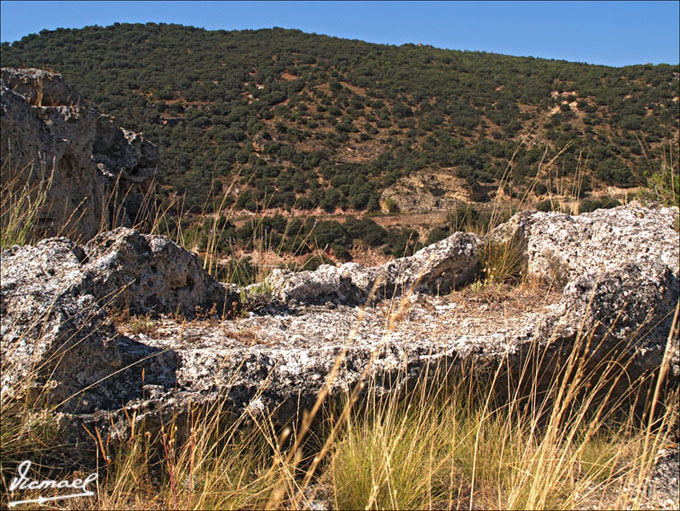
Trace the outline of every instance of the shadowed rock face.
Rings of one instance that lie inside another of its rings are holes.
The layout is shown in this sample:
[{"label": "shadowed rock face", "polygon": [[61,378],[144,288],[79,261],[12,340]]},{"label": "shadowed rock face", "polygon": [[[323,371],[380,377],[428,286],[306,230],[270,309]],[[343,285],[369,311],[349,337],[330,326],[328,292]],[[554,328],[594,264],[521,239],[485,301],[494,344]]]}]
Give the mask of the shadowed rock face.
[{"label": "shadowed rock face", "polygon": [[[371,268],[350,264],[339,267],[322,266],[316,272],[274,273],[263,287],[246,289],[242,295],[259,305],[257,312],[221,320],[238,300],[238,289],[217,283],[200,270],[196,258],[165,238],[122,229],[101,234],[82,247],[62,238],[45,240],[34,247],[15,247],[2,253],[2,356],[10,361],[3,375],[3,392],[15,390],[33,363],[53,369],[55,403],[83,391],[80,400],[69,400],[62,408],[65,439],[90,445],[81,423],[117,438],[125,436],[129,423],[121,406],[152,426],[195,403],[209,403],[225,396],[235,414],[275,411],[275,417],[285,422],[312,405],[339,356],[341,361],[337,377],[328,385],[331,397],[369,380],[379,393],[398,391],[433,365],[445,368],[469,360],[482,379],[503,362],[511,375],[519,372],[536,348],[544,350],[557,368],[587,331],[593,338],[585,347],[590,366],[625,355],[631,380],[658,368],[666,349],[673,313],[678,301],[678,234],[673,228],[679,211],[671,208],[656,210],[630,206],[573,217],[533,212],[519,214],[489,236],[497,242],[514,235],[520,240],[529,274],[547,280],[556,267],[564,274],[563,292],[551,292],[538,288],[504,302],[484,303],[469,289],[445,295],[476,277],[480,239],[460,232],[409,257]],[[116,329],[107,318],[112,307],[128,307],[132,313],[193,313],[197,307],[219,313],[186,324],[173,317],[157,317],[151,330],[139,333],[121,324]],[[671,340],[671,384],[676,385],[680,372],[677,339]],[[63,346],[71,347],[66,357],[50,357]]]},{"label": "shadowed rock face", "polygon": [[51,182],[46,202],[40,213],[40,224],[46,237],[64,234],[74,239],[89,239],[101,230],[117,225],[132,226],[145,212],[145,195],[149,192],[158,161],[157,148],[139,134],[118,127],[112,118],[101,114],[88,106],[81,96],[66,83],[60,75],[37,69],[2,68],[0,108],[1,143],[3,159],[12,163],[3,179],[9,179],[9,173],[20,174],[20,182]]}]

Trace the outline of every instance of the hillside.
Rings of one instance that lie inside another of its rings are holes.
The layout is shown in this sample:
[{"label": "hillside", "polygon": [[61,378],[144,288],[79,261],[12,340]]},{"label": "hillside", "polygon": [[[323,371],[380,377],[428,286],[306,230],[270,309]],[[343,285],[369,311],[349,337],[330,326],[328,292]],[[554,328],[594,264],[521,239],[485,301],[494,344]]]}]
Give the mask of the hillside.
[{"label": "hillside", "polygon": [[[502,192],[509,203],[520,201],[527,191],[530,203],[551,201],[547,207],[576,198],[622,194],[646,182],[646,173],[659,168],[663,157],[678,152],[678,68],[670,65],[644,65],[619,68],[473,52],[453,51],[412,44],[395,47],[304,33],[296,30],[215,31],[165,24],[116,24],[110,27],[46,30],[2,47],[2,66],[37,67],[58,72],[99,110],[115,116],[120,123],[142,133],[160,147],[159,179],[166,196],[183,196],[182,211],[194,214],[213,211],[228,192],[224,206],[239,210],[305,214],[360,214],[365,211],[446,212],[461,202],[485,204]],[[418,233],[402,231],[402,240],[387,251],[403,254],[407,239]],[[346,227],[335,244],[350,248],[352,239]],[[506,169],[510,170],[508,183],[501,182]]]}]

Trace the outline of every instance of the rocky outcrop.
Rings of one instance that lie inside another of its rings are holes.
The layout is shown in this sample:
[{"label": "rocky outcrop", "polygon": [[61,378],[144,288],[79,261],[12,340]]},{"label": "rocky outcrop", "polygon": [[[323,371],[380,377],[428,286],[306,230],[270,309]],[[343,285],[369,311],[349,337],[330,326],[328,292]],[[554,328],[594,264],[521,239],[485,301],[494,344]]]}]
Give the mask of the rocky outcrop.
[{"label": "rocky outcrop", "polygon": [[172,314],[191,318],[199,314],[209,318],[231,314],[238,303],[238,295],[234,289],[218,283],[199,267],[197,258],[164,237],[140,234],[132,229],[121,228],[99,235],[82,247],[65,238],[53,238],[42,241],[36,246],[13,247],[2,252],[2,277],[0,313],[2,317],[2,394],[24,391],[22,382],[38,388],[48,386],[51,405],[63,403],[66,410],[110,409],[141,395],[139,385],[129,385],[130,371],[124,369],[131,364],[141,364],[138,369],[146,366],[148,385],[157,380],[172,386],[175,360],[172,350],[162,351],[121,336],[110,320],[112,313],[122,311],[127,314]]},{"label": "rocky outcrop", "polygon": [[623,268],[626,264],[636,264],[647,277],[655,278],[668,269],[677,276],[678,272],[678,233],[674,230],[678,213],[677,208],[648,209],[632,203],[630,206],[598,210],[594,212],[575,216],[554,212],[525,211],[516,215],[506,223],[501,225],[490,234],[490,239],[495,242],[503,242],[514,238],[521,246],[525,257],[528,276],[549,282],[558,278],[566,283],[582,275],[594,277]]},{"label": "rocky outcrop", "polygon": [[72,238],[89,239],[99,232],[119,225],[132,226],[146,214],[151,214],[146,197],[150,190],[158,161],[158,149],[141,135],[118,127],[113,119],[89,107],[80,94],[71,88],[60,75],[37,69],[2,68],[0,115],[2,161],[11,163],[2,178],[9,181],[16,177],[18,186],[27,181],[49,187],[45,203],[40,213],[40,227],[46,236],[66,235]]},{"label": "rocky outcrop", "polygon": [[389,210],[390,203],[403,213],[430,213],[434,211],[450,211],[473,202],[489,202],[489,193],[495,190],[495,186],[486,186],[476,183],[472,184],[464,179],[456,176],[456,169],[448,168],[437,171],[428,169],[411,174],[400,179],[382,192],[381,201],[384,210]]},{"label": "rocky outcrop", "polygon": [[[599,210],[578,216],[530,211],[519,213],[491,233],[489,239],[496,244],[512,240],[520,246],[524,256],[527,276],[548,283],[560,282],[563,287],[562,316],[553,327],[553,337],[575,338],[579,332],[594,332],[598,341],[592,355],[593,363],[625,344],[630,347],[634,375],[658,367],[664,354],[679,293],[678,279],[680,260],[678,233],[675,229],[678,221],[678,208],[651,209],[632,204],[626,207]],[[680,348],[676,338],[670,347],[672,359],[671,372],[676,380],[680,375]]]},{"label": "rocky outcrop", "polygon": [[479,238],[474,234],[456,233],[450,237],[422,249],[412,256],[397,259],[376,267],[367,268],[355,263],[346,263],[339,267],[323,265],[315,271],[306,271],[295,273],[289,271],[275,270],[266,281],[272,288],[276,296],[285,303],[291,300],[306,303],[323,303],[329,300],[352,304],[363,304],[370,298],[380,299],[389,298],[411,292],[434,294],[445,294],[472,281],[479,271]]},{"label": "rocky outcrop", "polygon": [[[126,229],[101,234],[82,247],[64,239],[45,240],[35,247],[15,247],[2,253],[2,315],[3,392],[16,387],[29,367],[47,368],[38,384],[50,379],[55,404],[67,400],[60,410],[65,439],[92,447],[82,425],[114,438],[124,437],[132,419],[153,425],[196,404],[226,398],[234,413],[270,413],[283,422],[311,407],[324,384],[332,397],[367,381],[379,393],[398,391],[434,367],[443,369],[469,362],[481,380],[502,365],[513,379],[541,352],[541,371],[560,370],[574,349],[586,357],[588,369],[598,374],[614,360],[626,367],[628,382],[658,369],[667,347],[672,356],[669,383],[677,386],[680,370],[677,336],[668,341],[678,297],[678,256],[677,209],[650,210],[632,205],[575,217],[532,212],[519,214],[485,240],[461,232],[412,256],[370,269],[351,264],[295,274],[278,272],[261,285],[243,290],[242,297],[259,295],[261,307],[257,311],[219,319],[238,299],[236,289],[217,284],[201,272],[194,257],[162,237],[148,236]],[[479,243],[504,241],[509,236],[519,240],[529,274],[546,280],[557,269],[565,275],[561,291],[528,286],[509,292],[504,300],[481,300],[479,291],[467,289],[449,293],[477,276]],[[144,329],[135,328],[133,320],[112,325],[107,317],[112,306],[129,308],[133,313],[173,313],[178,309],[188,315],[198,306],[205,312],[189,323],[163,314],[150,319]],[[327,380],[339,359],[337,375]]]},{"label": "rocky outcrop", "polygon": [[234,286],[229,287],[217,282],[203,271],[195,254],[186,251],[164,236],[144,235],[132,229],[120,228],[96,236],[83,247],[88,260],[82,269],[86,278],[85,291],[106,299],[113,307],[126,310],[131,314],[160,313],[174,313],[187,317],[203,314],[223,316],[230,314],[238,305],[238,295]]}]

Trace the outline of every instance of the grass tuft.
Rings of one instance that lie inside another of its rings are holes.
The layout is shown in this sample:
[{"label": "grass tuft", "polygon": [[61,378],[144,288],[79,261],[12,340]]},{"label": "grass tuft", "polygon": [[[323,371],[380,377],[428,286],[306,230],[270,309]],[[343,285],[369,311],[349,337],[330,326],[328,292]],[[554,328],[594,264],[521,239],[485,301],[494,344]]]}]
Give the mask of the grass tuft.
[{"label": "grass tuft", "polygon": [[[40,216],[47,199],[47,195],[52,183],[52,174],[46,179],[34,179],[35,165],[32,163],[23,168],[15,168],[9,156],[2,164],[0,168],[0,248],[7,248],[14,245],[23,245],[35,242],[40,239]],[[43,177],[45,174],[45,166],[41,165],[41,170]]]},{"label": "grass tuft", "polygon": [[525,260],[523,248],[520,242],[514,237],[505,242],[486,241],[480,248],[479,256],[481,269],[481,283],[485,285],[508,284],[514,285],[518,284],[522,281],[524,274]]}]

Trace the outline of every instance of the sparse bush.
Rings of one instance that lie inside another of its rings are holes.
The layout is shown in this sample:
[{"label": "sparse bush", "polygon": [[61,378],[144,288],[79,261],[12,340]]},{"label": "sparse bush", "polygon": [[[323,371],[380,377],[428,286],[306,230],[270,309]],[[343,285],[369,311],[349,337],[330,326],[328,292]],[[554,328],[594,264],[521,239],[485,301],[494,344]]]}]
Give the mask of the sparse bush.
[{"label": "sparse bush", "polygon": [[384,201],[387,209],[390,214],[395,214],[400,212],[399,206],[398,205],[395,200],[389,197],[386,197]]},{"label": "sparse bush", "polygon": [[158,326],[158,322],[150,315],[142,315],[138,316],[135,316],[126,324],[132,334],[143,334],[148,336],[153,334],[156,330]]},{"label": "sparse bush", "polygon": [[438,227],[430,231],[426,240],[425,245],[429,245],[435,243],[444,239],[448,237],[450,233],[449,229],[445,227]]},{"label": "sparse bush", "polygon": [[680,173],[678,172],[677,163],[673,165],[665,162],[661,163],[659,170],[653,171],[647,173],[647,190],[640,192],[640,197],[643,201],[656,202],[668,206],[676,206],[680,207]]}]

